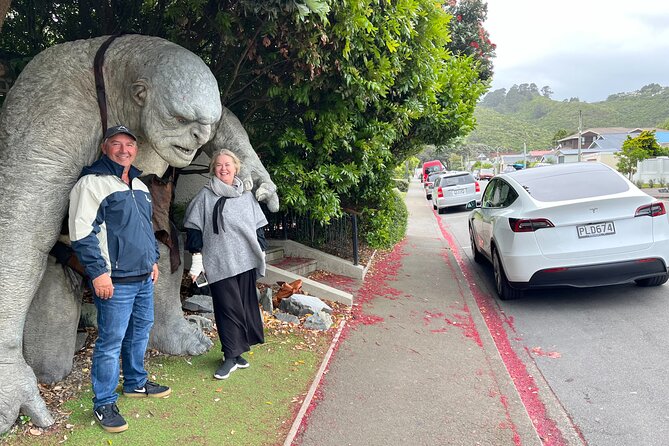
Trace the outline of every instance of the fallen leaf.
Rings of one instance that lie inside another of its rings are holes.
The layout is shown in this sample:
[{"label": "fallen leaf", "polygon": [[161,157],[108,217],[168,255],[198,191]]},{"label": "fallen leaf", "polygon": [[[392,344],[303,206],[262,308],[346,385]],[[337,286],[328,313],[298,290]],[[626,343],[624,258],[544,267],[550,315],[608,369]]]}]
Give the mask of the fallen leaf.
[{"label": "fallen leaf", "polygon": [[270,405],[274,404],[270,401],[266,401],[265,404]]},{"label": "fallen leaf", "polygon": [[29,431],[30,434],[34,436],[39,436],[43,433],[42,432],[40,429],[36,428],[31,428]]}]

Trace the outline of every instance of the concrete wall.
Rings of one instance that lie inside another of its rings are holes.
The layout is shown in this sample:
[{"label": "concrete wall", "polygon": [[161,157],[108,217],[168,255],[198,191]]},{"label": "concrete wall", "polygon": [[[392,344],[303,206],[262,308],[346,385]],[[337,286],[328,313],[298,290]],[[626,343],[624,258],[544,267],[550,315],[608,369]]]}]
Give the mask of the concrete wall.
[{"label": "concrete wall", "polygon": [[640,181],[647,183],[651,180],[657,183],[661,181],[665,183],[669,183],[669,157],[656,157],[658,158],[647,159],[637,163],[637,171],[633,177],[633,181]]}]

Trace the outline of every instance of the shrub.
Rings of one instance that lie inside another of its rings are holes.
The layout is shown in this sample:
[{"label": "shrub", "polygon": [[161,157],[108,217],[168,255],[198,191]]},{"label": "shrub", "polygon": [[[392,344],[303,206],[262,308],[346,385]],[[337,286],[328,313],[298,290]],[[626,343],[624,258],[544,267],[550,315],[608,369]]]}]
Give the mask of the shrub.
[{"label": "shrub", "polygon": [[401,192],[408,192],[409,182],[407,179],[399,178],[394,178],[393,180],[395,184],[395,186]]},{"label": "shrub", "polygon": [[640,180],[636,180],[635,183],[636,186],[640,189],[644,187],[644,183]]},{"label": "shrub", "polygon": [[655,182],[655,180],[653,179],[649,179],[648,183],[648,187],[650,188],[654,188]]},{"label": "shrub", "polygon": [[378,249],[388,249],[392,247],[404,238],[406,232],[408,217],[408,210],[400,193],[393,191],[379,199],[379,209],[367,208],[363,209],[362,213],[361,236],[366,240],[370,247]]}]

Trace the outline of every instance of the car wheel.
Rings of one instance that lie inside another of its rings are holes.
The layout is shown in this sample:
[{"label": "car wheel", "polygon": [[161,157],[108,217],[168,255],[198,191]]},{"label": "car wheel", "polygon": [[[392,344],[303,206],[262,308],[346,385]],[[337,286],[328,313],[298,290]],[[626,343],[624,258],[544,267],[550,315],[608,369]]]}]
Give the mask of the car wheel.
[{"label": "car wheel", "polygon": [[427,194],[426,197],[427,200],[431,200],[431,195],[429,194]]},{"label": "car wheel", "polygon": [[522,296],[522,291],[512,288],[509,283],[503,270],[502,264],[497,251],[493,248],[492,255],[493,270],[496,289],[498,295],[501,300],[507,300],[516,299]]},{"label": "car wheel", "polygon": [[470,242],[474,261],[479,264],[484,262],[484,257],[479,251],[475,243],[475,239],[474,237],[473,230],[470,225],[469,230]]},{"label": "car wheel", "polygon": [[438,208],[438,214],[445,214],[447,209],[448,208],[444,207],[442,208]]},{"label": "car wheel", "polygon": [[635,280],[635,282],[638,286],[645,287],[658,286],[664,284],[669,278],[669,274],[664,274],[664,275],[652,277],[651,278],[639,279]]},{"label": "car wheel", "polygon": [[437,210],[437,206],[433,203],[433,209],[436,210]]}]

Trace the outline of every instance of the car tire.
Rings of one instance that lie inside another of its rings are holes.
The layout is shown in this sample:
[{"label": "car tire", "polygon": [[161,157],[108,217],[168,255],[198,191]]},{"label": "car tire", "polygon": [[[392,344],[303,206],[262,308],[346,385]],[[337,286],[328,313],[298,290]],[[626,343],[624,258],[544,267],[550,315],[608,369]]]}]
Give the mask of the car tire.
[{"label": "car tire", "polygon": [[485,259],[476,246],[474,237],[473,230],[470,225],[469,230],[470,242],[474,261],[479,264],[483,263]]},{"label": "car tire", "polygon": [[500,300],[510,300],[522,297],[523,293],[522,291],[511,287],[505,275],[499,255],[493,247],[492,258],[493,270],[496,290]]},{"label": "car tire", "polygon": [[442,208],[438,208],[437,210],[438,214],[445,214],[447,209],[448,208],[444,207]]},{"label": "car tire", "polygon": [[427,194],[426,197],[427,200],[431,200],[431,194]]},{"label": "car tire", "polygon": [[664,284],[669,278],[669,274],[665,274],[663,275],[649,278],[639,279],[635,280],[635,282],[638,286],[645,287],[658,286]]},{"label": "car tire", "polygon": [[433,209],[436,210],[438,209],[436,205],[433,203]]}]

